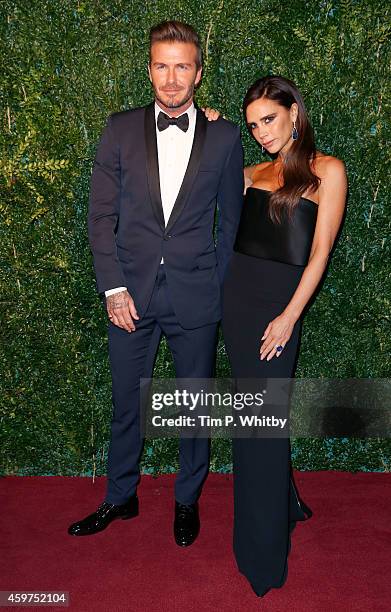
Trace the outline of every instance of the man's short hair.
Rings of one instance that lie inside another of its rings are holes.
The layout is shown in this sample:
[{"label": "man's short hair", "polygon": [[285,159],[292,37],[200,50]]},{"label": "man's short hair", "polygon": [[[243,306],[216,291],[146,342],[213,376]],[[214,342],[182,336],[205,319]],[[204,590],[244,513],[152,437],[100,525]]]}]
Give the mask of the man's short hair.
[{"label": "man's short hair", "polygon": [[171,21],[164,21],[154,26],[150,30],[150,42],[149,53],[151,62],[151,50],[153,43],[160,42],[176,42],[191,43],[195,45],[197,52],[196,61],[197,69],[202,68],[202,50],[199,37],[197,33],[193,27],[183,22],[173,20]]}]

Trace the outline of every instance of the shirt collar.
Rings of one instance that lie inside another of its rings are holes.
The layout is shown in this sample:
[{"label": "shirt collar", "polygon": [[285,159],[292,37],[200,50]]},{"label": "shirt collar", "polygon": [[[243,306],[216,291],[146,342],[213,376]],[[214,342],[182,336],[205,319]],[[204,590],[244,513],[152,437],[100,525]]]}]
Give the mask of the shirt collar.
[{"label": "shirt collar", "polygon": [[[190,123],[195,120],[196,113],[196,109],[193,101],[190,106],[183,114],[187,113],[189,117],[189,121]],[[157,115],[158,117],[159,112],[165,112],[160,107],[155,100],[155,122],[157,119]],[[170,117],[169,113],[167,113]]]}]

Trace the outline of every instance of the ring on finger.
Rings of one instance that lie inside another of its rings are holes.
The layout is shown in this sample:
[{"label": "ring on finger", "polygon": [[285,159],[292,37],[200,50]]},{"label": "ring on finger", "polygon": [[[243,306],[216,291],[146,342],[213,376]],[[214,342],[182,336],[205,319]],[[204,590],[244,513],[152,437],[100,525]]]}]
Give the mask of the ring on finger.
[{"label": "ring on finger", "polygon": [[276,345],[275,348],[277,353],[280,353],[284,348],[284,346],[282,345]]}]

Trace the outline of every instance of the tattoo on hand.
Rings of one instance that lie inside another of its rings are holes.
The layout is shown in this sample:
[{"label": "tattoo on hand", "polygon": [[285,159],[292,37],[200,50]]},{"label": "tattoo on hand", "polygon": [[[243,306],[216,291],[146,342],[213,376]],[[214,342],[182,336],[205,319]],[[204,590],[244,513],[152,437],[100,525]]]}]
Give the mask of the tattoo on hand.
[{"label": "tattoo on hand", "polygon": [[108,297],[107,300],[107,306],[113,309],[121,308],[125,306],[126,306],[127,302],[125,296],[122,291],[120,294],[114,294]]}]

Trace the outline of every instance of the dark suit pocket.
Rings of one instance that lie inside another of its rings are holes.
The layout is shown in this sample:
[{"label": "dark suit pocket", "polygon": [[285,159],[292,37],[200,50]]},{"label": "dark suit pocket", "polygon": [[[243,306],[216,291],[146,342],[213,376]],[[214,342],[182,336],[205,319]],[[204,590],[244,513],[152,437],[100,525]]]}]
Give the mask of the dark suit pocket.
[{"label": "dark suit pocket", "polygon": [[204,254],[198,257],[197,261],[197,265],[198,269],[206,269],[215,267],[217,264],[216,254],[214,250],[213,252],[207,253]]}]

